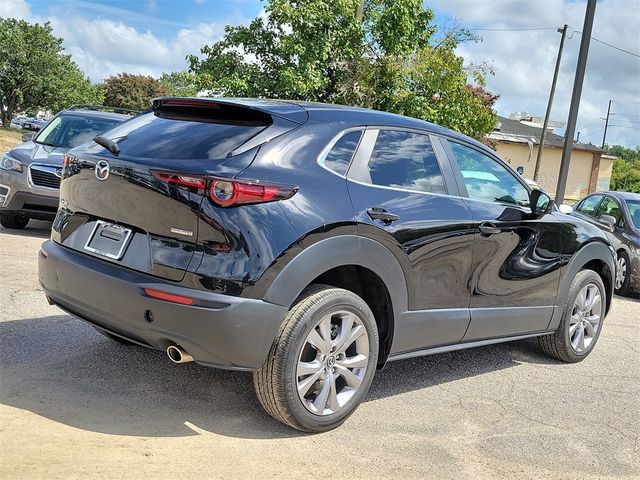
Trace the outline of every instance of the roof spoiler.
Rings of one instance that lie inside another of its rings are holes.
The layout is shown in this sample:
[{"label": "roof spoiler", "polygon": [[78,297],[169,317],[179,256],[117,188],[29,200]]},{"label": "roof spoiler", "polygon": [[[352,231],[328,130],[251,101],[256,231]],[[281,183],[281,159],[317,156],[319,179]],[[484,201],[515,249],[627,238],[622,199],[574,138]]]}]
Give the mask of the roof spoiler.
[{"label": "roof spoiler", "polygon": [[274,117],[281,118],[300,125],[305,123],[308,118],[307,111],[299,105],[291,102],[277,100],[257,99],[225,98],[195,97],[162,97],[151,100],[153,111],[164,108],[187,108],[220,109],[225,107],[256,112]]}]

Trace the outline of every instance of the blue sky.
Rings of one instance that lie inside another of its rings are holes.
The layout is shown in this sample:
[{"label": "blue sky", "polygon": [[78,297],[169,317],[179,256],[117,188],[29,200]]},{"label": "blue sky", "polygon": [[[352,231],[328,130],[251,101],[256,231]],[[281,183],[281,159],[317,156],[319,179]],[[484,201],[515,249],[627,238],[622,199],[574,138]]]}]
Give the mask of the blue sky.
[{"label": "blue sky", "polygon": [[[95,82],[122,71],[158,76],[163,72],[187,69],[185,55],[199,53],[201,46],[220,40],[226,24],[245,24],[263,12],[264,3],[252,0],[0,0],[0,16],[52,23],[55,34],[63,38],[66,50],[85,73]],[[434,10],[440,25],[455,21],[469,28],[543,29],[539,30],[484,30],[476,32],[482,36],[482,42],[462,44],[457,50],[467,64],[487,64],[495,73],[487,79],[487,88],[501,96],[496,106],[501,115],[523,110],[540,117],[544,114],[560,36],[554,29],[568,23],[572,30],[581,30],[586,4],[584,0],[429,0],[424,3]],[[607,141],[634,147],[640,144],[640,58],[592,41],[578,123],[582,140],[600,144],[608,99],[613,99],[614,120]],[[593,33],[594,37],[635,53],[640,53],[640,0],[598,0]],[[569,106],[580,36],[575,32],[567,40],[551,119],[566,121]]]}]

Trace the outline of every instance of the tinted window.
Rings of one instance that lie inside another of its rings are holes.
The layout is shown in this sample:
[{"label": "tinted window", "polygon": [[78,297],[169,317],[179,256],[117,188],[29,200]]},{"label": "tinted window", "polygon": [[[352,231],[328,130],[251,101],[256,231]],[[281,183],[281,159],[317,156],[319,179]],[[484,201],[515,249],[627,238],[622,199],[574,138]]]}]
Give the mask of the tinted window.
[{"label": "tinted window", "polygon": [[75,147],[90,141],[97,135],[110,129],[122,121],[114,119],[87,118],[74,115],[60,115],[52,120],[42,132],[37,137],[36,142],[41,143],[64,147]]},{"label": "tinted window", "polygon": [[632,221],[636,228],[640,229],[640,201],[636,200],[625,200],[630,213],[631,222]]},{"label": "tinted window", "polygon": [[604,201],[599,205],[596,215],[596,219],[603,215],[609,215],[615,218],[617,224],[620,224],[622,219],[622,211],[618,202],[613,199],[609,197],[605,197]]},{"label": "tinted window", "polygon": [[107,137],[117,142],[122,155],[136,157],[178,159],[224,159],[230,153],[265,128],[266,124],[233,119],[197,117],[186,114],[175,115],[158,111],[140,115],[110,131]]},{"label": "tinted window", "polygon": [[375,145],[367,166],[367,173],[368,177],[363,180],[376,185],[400,188],[423,192],[438,193],[446,193],[444,180],[437,159],[427,135],[391,130],[381,130],[377,137]]},{"label": "tinted window", "polygon": [[336,142],[324,159],[324,165],[338,173],[344,175],[346,172],[359,142],[362,132],[360,131],[354,131],[345,134]]},{"label": "tinted window", "polygon": [[527,190],[508,169],[492,158],[474,149],[453,142],[449,142],[456,161],[461,171],[468,194],[471,199],[484,201],[514,204],[522,206],[529,206],[529,194]]},{"label": "tinted window", "polygon": [[590,216],[595,217],[595,211],[599,204],[602,199],[602,195],[593,195],[595,196],[588,197],[583,200],[578,207],[577,210],[582,213]]}]

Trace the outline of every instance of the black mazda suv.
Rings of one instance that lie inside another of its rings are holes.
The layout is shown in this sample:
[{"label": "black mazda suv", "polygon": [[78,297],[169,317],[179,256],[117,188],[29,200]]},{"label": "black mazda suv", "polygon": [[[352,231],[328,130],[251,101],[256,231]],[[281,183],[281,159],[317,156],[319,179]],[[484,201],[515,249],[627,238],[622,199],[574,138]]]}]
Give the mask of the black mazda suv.
[{"label": "black mazda suv", "polygon": [[60,203],[50,241],[44,242],[39,257],[39,279],[50,302],[89,323],[113,340],[165,350],[174,363],[194,361],[208,367],[252,371],[256,393],[267,413],[298,430],[317,432],[340,426],[365,398],[376,370],[389,361],[537,336],[543,352],[566,362],[579,362],[593,350],[611,303],[616,256],[603,231],[585,221],[559,213],[546,193],[532,189],[489,148],[465,136],[419,120],[370,110],[311,103],[263,100],[157,98],[151,111],[130,120],[65,155]]}]

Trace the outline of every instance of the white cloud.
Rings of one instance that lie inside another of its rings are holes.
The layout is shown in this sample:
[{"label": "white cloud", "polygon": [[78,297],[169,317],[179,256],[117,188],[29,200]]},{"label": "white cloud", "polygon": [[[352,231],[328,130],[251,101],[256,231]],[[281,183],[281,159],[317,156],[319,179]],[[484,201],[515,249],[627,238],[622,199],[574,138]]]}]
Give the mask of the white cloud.
[{"label": "white cloud", "polygon": [[[496,75],[488,78],[488,88],[501,96],[497,104],[498,113],[506,114],[517,111],[527,111],[535,115],[544,116],[561,35],[554,30],[535,31],[477,31],[484,38],[481,43],[460,45],[459,52],[468,61],[476,63],[486,61],[493,66]],[[609,98],[615,100],[612,109],[619,115],[607,135],[607,142],[635,146],[640,144],[640,121],[640,117],[630,117],[625,115],[640,115],[640,58],[623,53],[592,40],[579,113],[578,128],[581,132],[580,141],[601,142],[604,122],[596,119],[605,115]],[[557,28],[566,23],[574,30],[582,31],[586,3],[566,0],[551,0],[535,2],[500,0],[482,4],[468,0],[433,0],[428,3],[438,11],[460,20],[462,24],[470,28]],[[640,3],[636,0],[601,0],[597,5],[592,37],[640,54]],[[551,119],[566,121],[568,114],[581,35],[576,32],[566,40]]]},{"label": "white cloud", "polygon": [[26,1],[27,0],[0,0],[0,18],[8,18],[25,19],[30,16],[30,8]]}]

